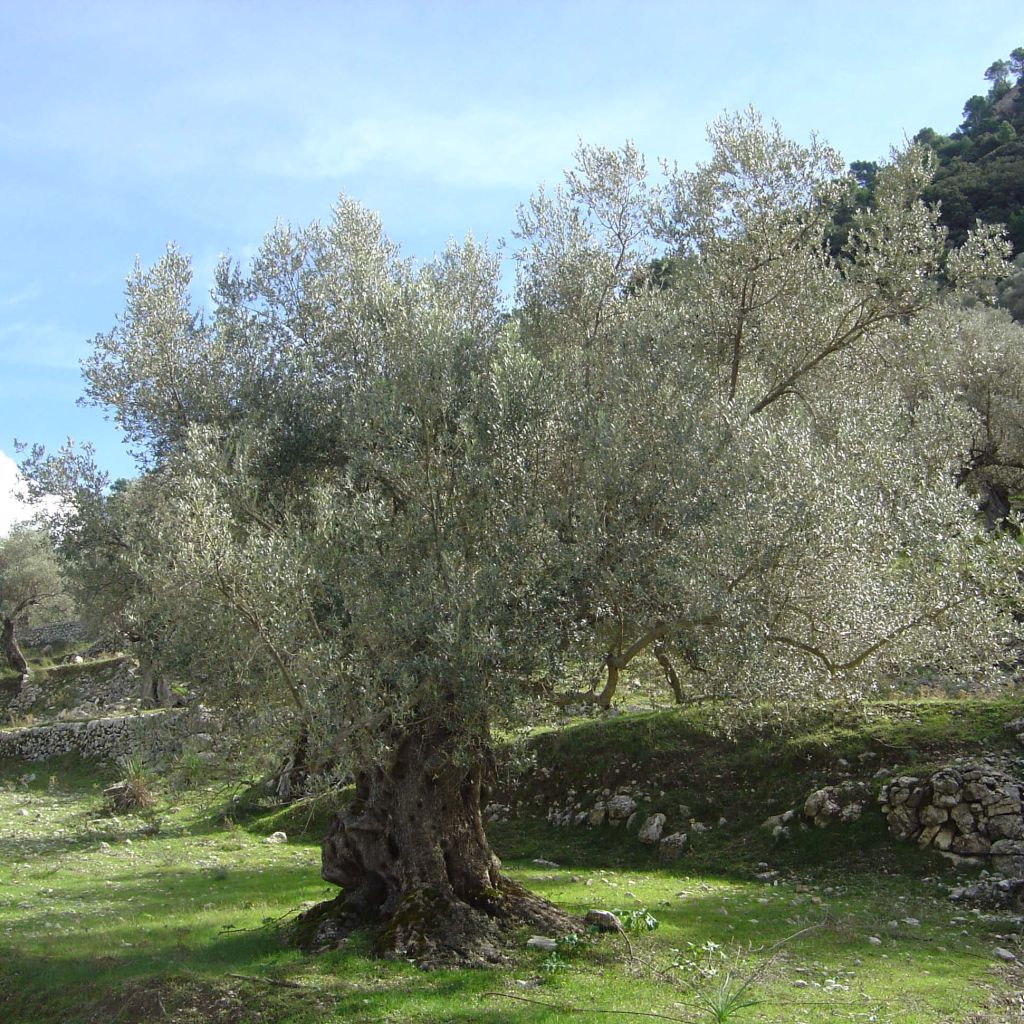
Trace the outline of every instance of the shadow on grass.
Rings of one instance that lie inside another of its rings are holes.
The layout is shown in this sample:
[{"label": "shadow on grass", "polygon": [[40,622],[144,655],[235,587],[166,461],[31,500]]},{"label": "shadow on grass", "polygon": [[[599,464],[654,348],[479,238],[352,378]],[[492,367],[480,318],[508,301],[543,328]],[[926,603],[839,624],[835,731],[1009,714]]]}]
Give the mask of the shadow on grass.
[{"label": "shadow on grass", "polygon": [[[264,1021],[430,1021],[535,1024],[559,1019],[559,1011],[483,995],[496,990],[515,994],[514,978],[542,976],[542,955],[523,950],[525,935],[514,937],[516,969],[422,973],[407,963],[370,960],[365,939],[357,937],[340,950],[308,957],[285,945],[283,927],[272,920],[310,900],[335,894],[305,866],[279,865],[262,868],[188,868],[123,871],[111,878],[114,889],[95,884],[56,895],[16,918],[17,938],[0,949],[0,1021],[130,1022],[162,1019],[158,1006],[202,1006],[205,1016],[175,1016],[175,1021],[251,1022],[257,1007]],[[513,871],[519,880],[574,912],[640,905],[625,879],[636,876],[662,925],[658,932],[632,940],[644,950],[713,940],[734,949],[747,962],[756,963],[769,946],[807,924],[822,922],[822,928],[795,941],[789,951],[800,958],[836,966],[894,951],[887,943],[900,941],[903,954],[934,949],[935,939],[903,934],[887,936],[885,950],[866,945],[865,928],[879,926],[892,911],[900,880],[861,879],[861,888],[837,908],[857,915],[850,923],[811,902],[810,895],[758,886],[705,886],[700,878],[634,871],[617,878],[617,890],[600,883],[586,891],[565,871],[541,873],[543,869],[528,864]],[[573,969],[573,993],[555,983],[527,996],[597,1007],[630,1006],[636,978],[627,972],[607,973],[621,959],[623,948],[617,937],[606,937],[580,956]],[[773,894],[772,906],[761,906],[761,894]],[[678,991],[665,987],[664,1006]]]}]

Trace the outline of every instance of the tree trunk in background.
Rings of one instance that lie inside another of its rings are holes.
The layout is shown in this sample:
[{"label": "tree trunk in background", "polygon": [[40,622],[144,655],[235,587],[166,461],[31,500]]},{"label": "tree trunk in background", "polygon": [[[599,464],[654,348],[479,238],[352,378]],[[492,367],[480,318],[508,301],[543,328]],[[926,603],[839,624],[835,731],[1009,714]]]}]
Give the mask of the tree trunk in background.
[{"label": "tree trunk in background", "polygon": [[5,657],[9,665],[22,676],[28,674],[29,670],[27,662],[17,643],[16,635],[15,622],[13,618],[4,617],[2,623],[2,638]]},{"label": "tree trunk in background", "polygon": [[659,642],[654,645],[653,652],[656,659],[661,666],[665,675],[666,681],[671,689],[676,703],[681,705],[684,701],[681,683],[677,673],[669,657],[664,644]]},{"label": "tree trunk in background", "polygon": [[139,657],[139,661],[141,681],[141,696],[143,707],[153,707],[170,708],[173,703],[173,696],[169,682],[165,674],[159,670],[159,666],[148,658]]},{"label": "tree trunk in background", "polygon": [[303,795],[310,775],[310,768],[308,760],[308,731],[302,728],[290,752],[279,769],[269,780],[269,784],[278,799],[284,803],[289,803]]},{"label": "tree trunk in background", "polygon": [[336,901],[312,910],[300,924],[300,941],[312,949],[333,946],[354,928],[368,924],[375,929],[376,952],[412,958],[423,964],[502,962],[501,932],[504,925],[528,923],[548,934],[563,934],[578,928],[567,914],[500,875],[500,863],[489,845],[481,820],[483,765],[453,765],[446,759],[452,741],[441,727],[404,735],[393,744],[395,754],[387,770],[379,768],[356,773],[356,795],[348,810],[338,815],[322,845],[322,877],[344,889]]},{"label": "tree trunk in background", "polygon": [[156,706],[155,670],[153,664],[148,658],[139,657],[139,666],[141,681],[141,701],[144,708],[151,708]]}]

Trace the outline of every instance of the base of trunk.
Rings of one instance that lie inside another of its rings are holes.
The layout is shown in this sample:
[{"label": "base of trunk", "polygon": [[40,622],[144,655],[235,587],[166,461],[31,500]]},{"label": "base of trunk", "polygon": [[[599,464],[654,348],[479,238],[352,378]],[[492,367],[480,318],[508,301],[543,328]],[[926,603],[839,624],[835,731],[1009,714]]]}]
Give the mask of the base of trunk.
[{"label": "base of trunk", "polygon": [[320,952],[340,948],[354,933],[369,934],[374,955],[411,960],[424,970],[445,967],[480,967],[511,962],[506,950],[516,931],[525,928],[553,937],[581,931],[580,921],[502,875],[485,908],[475,908],[462,901],[448,902],[432,889],[410,891],[388,918],[368,917],[362,908],[354,908],[343,893],[331,901],[320,903],[301,914],[293,926],[296,945],[308,952]]},{"label": "base of trunk", "polygon": [[370,929],[376,954],[409,958],[422,965],[502,963],[507,929],[525,924],[554,935],[579,929],[570,916],[500,874],[500,863],[488,844],[480,817],[483,765],[455,765],[445,760],[443,752],[451,747],[441,732],[404,738],[395,743],[393,763],[356,774],[356,795],[349,809],[338,815],[322,844],[322,877],[343,889],[339,898],[308,911],[298,922],[298,941],[307,949],[328,949],[341,943],[356,929]]}]

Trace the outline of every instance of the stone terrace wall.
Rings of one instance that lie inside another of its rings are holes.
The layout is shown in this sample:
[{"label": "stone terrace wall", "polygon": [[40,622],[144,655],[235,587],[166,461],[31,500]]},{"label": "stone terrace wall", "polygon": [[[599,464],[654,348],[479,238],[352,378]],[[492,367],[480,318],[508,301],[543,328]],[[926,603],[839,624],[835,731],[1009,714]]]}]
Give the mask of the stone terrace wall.
[{"label": "stone terrace wall", "polygon": [[202,733],[205,724],[201,717],[187,709],[169,709],[147,713],[0,730],[0,757],[36,761],[73,752],[87,759],[109,760],[135,753],[153,760],[178,754],[193,733]]},{"label": "stone terrace wall", "polygon": [[883,788],[879,797],[892,834],[901,839],[915,841],[921,848],[931,845],[943,853],[981,864],[988,862],[994,870],[1005,874],[1024,875],[1024,820],[1020,785],[1016,778],[985,764],[958,763],[947,766],[925,778],[901,775]]},{"label": "stone terrace wall", "polygon": [[19,643],[24,647],[33,648],[39,648],[49,645],[62,645],[83,642],[88,639],[78,621],[61,622],[43,624],[18,630]]}]

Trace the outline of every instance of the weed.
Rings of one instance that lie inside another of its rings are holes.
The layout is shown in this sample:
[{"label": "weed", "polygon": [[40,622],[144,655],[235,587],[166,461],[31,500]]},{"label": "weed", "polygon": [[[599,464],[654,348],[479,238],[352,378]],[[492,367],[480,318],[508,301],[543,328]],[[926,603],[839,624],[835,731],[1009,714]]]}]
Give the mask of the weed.
[{"label": "weed", "polygon": [[556,950],[549,953],[547,957],[540,963],[540,969],[546,973],[549,977],[559,972],[564,971],[570,968],[570,964]]},{"label": "weed", "polygon": [[612,911],[620,921],[621,929],[627,933],[636,934],[657,930],[660,922],[645,907],[628,911],[618,910]]},{"label": "weed", "polygon": [[711,1024],[728,1024],[741,1011],[758,1005],[762,1001],[752,998],[749,993],[754,980],[752,976],[742,979],[734,979],[728,971],[717,984],[706,989],[693,991],[693,998],[696,1006]]},{"label": "weed", "polygon": [[206,766],[196,752],[183,752],[178,760],[174,772],[174,780],[176,787],[182,790],[189,790],[197,788],[203,781],[206,776]]}]

